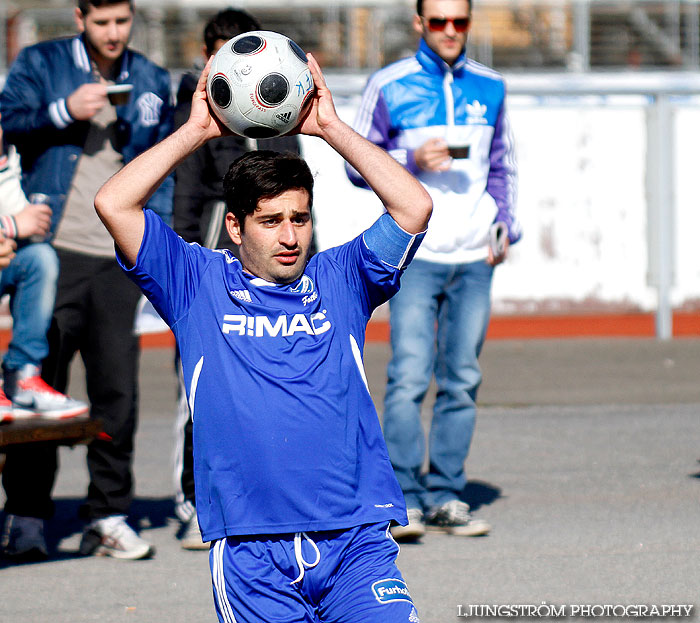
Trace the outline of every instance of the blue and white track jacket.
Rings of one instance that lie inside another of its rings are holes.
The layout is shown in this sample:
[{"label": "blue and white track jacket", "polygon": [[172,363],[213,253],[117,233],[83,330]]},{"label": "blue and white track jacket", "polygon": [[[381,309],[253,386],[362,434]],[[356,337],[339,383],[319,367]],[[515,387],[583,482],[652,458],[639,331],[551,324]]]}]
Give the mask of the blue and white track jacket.
[{"label": "blue and white track jacket", "polygon": [[[427,234],[415,258],[440,263],[465,263],[487,258],[490,226],[498,220],[507,223],[511,244],[521,237],[521,227],[515,214],[517,172],[510,126],[505,107],[505,85],[499,73],[461,55],[451,68],[421,40],[416,56],[398,61],[374,73],[368,81],[355,122],[355,129],[362,135],[386,150],[421,181],[433,199],[434,207]],[[429,139],[443,137],[450,144],[469,146],[469,158],[453,159],[451,169],[443,173],[421,171],[415,163],[414,151]],[[367,186],[356,171],[348,167],[348,174],[354,185]]]}]

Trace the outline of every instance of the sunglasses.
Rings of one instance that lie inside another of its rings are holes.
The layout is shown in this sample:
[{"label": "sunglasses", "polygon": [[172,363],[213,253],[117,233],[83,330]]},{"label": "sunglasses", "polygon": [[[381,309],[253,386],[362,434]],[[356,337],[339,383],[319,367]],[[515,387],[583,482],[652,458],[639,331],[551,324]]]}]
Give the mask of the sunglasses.
[{"label": "sunglasses", "polygon": [[470,22],[470,17],[452,18],[440,18],[434,17],[429,19],[422,18],[427,24],[428,30],[432,32],[440,32],[444,31],[448,23],[451,23],[455,31],[459,33],[466,32]]}]

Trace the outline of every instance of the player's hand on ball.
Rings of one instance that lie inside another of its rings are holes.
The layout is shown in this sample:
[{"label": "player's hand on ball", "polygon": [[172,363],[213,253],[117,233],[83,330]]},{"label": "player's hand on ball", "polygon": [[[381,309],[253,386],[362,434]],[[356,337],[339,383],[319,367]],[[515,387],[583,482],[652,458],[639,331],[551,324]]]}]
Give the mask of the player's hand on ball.
[{"label": "player's hand on ball", "polygon": [[311,53],[307,54],[309,68],[313,77],[315,88],[315,92],[311,102],[311,105],[294,132],[312,136],[322,137],[327,130],[329,126],[339,120],[334,104],[331,93],[327,86],[319,65]]},{"label": "player's hand on ball", "polygon": [[208,61],[199,78],[197,86],[193,95],[189,122],[196,124],[199,128],[205,132],[207,140],[218,137],[233,134],[218,119],[213,113],[208,102],[206,88],[207,80],[214,56],[211,56]]},{"label": "player's hand on ball", "polygon": [[79,121],[89,120],[107,104],[108,100],[106,86],[100,83],[88,83],[80,86],[66,99],[66,106],[72,118]]}]

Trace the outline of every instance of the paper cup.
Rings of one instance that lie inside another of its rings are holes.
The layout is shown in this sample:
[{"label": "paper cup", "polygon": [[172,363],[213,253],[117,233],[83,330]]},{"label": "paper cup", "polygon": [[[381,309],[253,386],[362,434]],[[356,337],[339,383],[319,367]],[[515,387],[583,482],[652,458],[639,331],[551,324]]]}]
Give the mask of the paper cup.
[{"label": "paper cup", "polygon": [[120,84],[116,85],[106,86],[108,98],[111,104],[115,106],[123,105],[128,102],[133,85],[129,84]]}]

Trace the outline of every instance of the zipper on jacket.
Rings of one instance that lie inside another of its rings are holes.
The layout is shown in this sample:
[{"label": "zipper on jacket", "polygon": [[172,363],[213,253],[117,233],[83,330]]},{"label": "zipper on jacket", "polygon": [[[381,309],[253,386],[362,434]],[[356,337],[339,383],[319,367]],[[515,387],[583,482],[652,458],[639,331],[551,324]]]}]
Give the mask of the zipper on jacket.
[{"label": "zipper on jacket", "polygon": [[452,89],[453,78],[453,74],[450,67],[445,73],[443,80],[443,89],[445,101],[446,115],[446,126],[453,126],[455,122],[454,97]]}]

